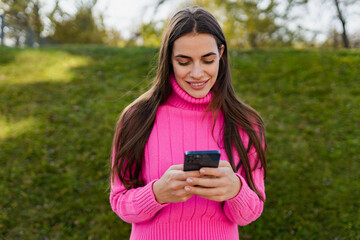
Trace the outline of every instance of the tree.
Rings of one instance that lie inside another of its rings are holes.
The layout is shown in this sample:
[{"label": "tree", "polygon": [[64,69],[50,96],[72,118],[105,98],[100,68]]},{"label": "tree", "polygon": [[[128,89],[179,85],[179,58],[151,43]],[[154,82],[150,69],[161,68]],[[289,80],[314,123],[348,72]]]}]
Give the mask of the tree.
[{"label": "tree", "polygon": [[161,36],[165,26],[164,21],[152,21],[148,23],[142,23],[137,33],[138,39],[140,42],[141,40],[141,45],[146,46],[150,46],[155,47],[160,45],[161,41]]},{"label": "tree", "polygon": [[36,1],[31,2],[31,11],[32,11],[30,15],[30,24],[35,34],[36,41],[39,42],[40,42],[41,37],[41,33],[42,33],[44,29],[44,25],[43,25],[40,14],[41,5],[39,0],[34,0]]},{"label": "tree", "polygon": [[9,30],[9,37],[14,38],[16,46],[20,46],[20,39],[25,37],[26,36],[26,32],[28,28],[28,23],[29,25],[28,19],[26,15],[25,9],[26,9],[28,5],[28,1],[23,0],[15,1],[6,0],[2,0],[0,5],[3,5],[4,11],[5,9],[4,13],[6,16],[6,23]]},{"label": "tree", "polygon": [[9,37],[15,39],[16,46],[25,45],[32,47],[34,43],[39,41],[40,35],[43,30],[43,24],[41,20],[39,11],[41,7],[39,0],[19,0],[15,1],[7,0],[0,0],[0,6],[4,9],[4,13],[6,16],[6,24],[9,30]]},{"label": "tree", "polygon": [[292,45],[294,35],[285,25],[281,24],[281,20],[284,18],[276,9],[278,5],[277,1],[273,0],[227,0],[223,1],[219,0],[214,1],[204,0],[195,0],[194,3],[205,7],[214,13],[223,25],[223,27],[225,34],[229,40],[229,45],[233,47],[250,47],[252,48],[278,46],[288,46]]},{"label": "tree", "polygon": [[340,10],[340,5],[339,0],[334,0],[334,3],[336,7],[337,11],[337,15],[341,23],[343,31],[342,34],[343,46],[346,48],[350,48],[350,46],[347,34],[346,27],[346,21],[343,15],[343,13],[341,9]]},{"label": "tree", "polygon": [[[350,15],[349,9],[354,9],[355,6],[360,6],[360,1],[358,0],[335,0],[331,1],[319,0],[314,0],[311,2],[315,2],[320,5],[325,5],[321,7],[318,8],[320,9],[329,8],[329,7],[334,9],[333,12],[334,18],[338,19],[340,21],[341,25],[342,32],[341,35],[341,39],[343,47],[348,48],[351,46],[346,26],[347,26],[347,20]],[[311,1],[305,0],[288,0],[288,4],[289,8],[293,8],[297,6],[307,5]],[[336,35],[334,32],[336,30],[330,30],[332,31],[330,39],[333,38],[334,40]],[[337,47],[337,44],[333,45]],[[359,13],[354,13],[357,14]],[[335,42],[338,40],[334,41]]]},{"label": "tree", "polygon": [[[93,8],[97,2],[97,0],[93,0],[85,2],[83,1],[80,2],[77,7],[77,11],[75,15],[71,16],[62,10],[59,5],[59,0],[57,0],[54,8],[52,12],[49,17],[52,23],[53,33],[49,36],[58,43],[99,44],[103,44],[106,37],[106,31],[104,26],[102,17],[101,16],[97,19],[95,19],[93,12]],[[95,20],[98,20],[101,23],[99,23]]]},{"label": "tree", "polygon": [[127,46],[126,45],[126,39],[125,41],[121,34],[117,29],[111,28],[106,30],[106,35],[104,39],[104,43],[110,46],[121,47]]},{"label": "tree", "polygon": [[4,31],[5,27],[5,16],[6,15],[2,14],[0,16],[1,21],[0,25],[1,37],[0,35],[1,41],[1,45],[4,46],[4,41],[5,35]]},{"label": "tree", "polygon": [[[248,47],[252,48],[276,46],[288,46],[292,45],[294,34],[283,25],[276,22],[279,19],[283,17],[276,12],[277,3],[276,0],[193,0],[189,5],[196,5],[204,7],[213,13],[222,25],[224,32],[227,37],[229,46],[234,47]],[[162,3],[163,5],[166,0],[159,0],[156,6],[156,11]]]}]

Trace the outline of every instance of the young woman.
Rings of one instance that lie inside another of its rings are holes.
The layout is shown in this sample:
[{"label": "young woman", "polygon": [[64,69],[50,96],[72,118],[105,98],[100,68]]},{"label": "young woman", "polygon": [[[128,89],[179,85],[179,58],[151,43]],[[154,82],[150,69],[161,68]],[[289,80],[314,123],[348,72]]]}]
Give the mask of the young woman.
[{"label": "young woman", "polygon": [[[264,182],[266,167],[265,148],[266,148],[264,124],[261,118],[254,110],[237,99],[231,83],[227,44],[221,28],[215,18],[207,11],[199,7],[190,7],[177,12],[170,21],[165,31],[160,49],[157,72],[152,88],[127,107],[123,112],[118,121],[113,143],[110,202],[113,210],[123,220],[132,224],[131,239],[170,239],[174,240],[197,239],[238,239],[238,225],[245,225],[255,220],[261,215],[265,199]],[[218,168],[203,168],[198,171],[183,171],[184,152],[196,150],[220,150],[221,160]]]}]

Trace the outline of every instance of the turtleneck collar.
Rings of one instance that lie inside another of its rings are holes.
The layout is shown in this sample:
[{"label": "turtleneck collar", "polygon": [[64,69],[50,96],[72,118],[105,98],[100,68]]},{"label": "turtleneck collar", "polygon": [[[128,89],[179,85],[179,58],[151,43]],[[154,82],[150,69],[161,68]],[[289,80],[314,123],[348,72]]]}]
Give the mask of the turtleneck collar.
[{"label": "turtleneck collar", "polygon": [[173,74],[171,74],[170,78],[170,82],[173,90],[170,96],[167,101],[170,105],[184,109],[191,110],[201,111],[205,110],[207,106],[210,103],[212,96],[211,90],[205,97],[201,98],[195,98],[190,95],[179,86]]}]

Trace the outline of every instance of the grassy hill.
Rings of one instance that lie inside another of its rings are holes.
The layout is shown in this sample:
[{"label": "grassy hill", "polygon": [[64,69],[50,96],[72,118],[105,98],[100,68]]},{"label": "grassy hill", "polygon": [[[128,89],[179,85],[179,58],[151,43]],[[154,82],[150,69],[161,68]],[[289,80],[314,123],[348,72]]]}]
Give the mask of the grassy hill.
[{"label": "grassy hill", "polygon": [[[115,123],[121,110],[149,87],[151,83],[146,77],[150,69],[155,66],[157,50],[148,48],[131,48],[125,49],[91,46],[68,46],[64,47],[25,50],[6,48],[0,48],[0,214],[0,239],[128,239],[131,226],[121,221],[111,210],[108,199],[108,162]],[[248,51],[232,50],[230,54],[234,86],[240,99],[254,107],[263,117],[267,126],[268,152],[268,174],[266,182],[267,199],[263,215],[255,222],[240,229],[240,239],[360,239],[360,160],[360,51],[336,51],[266,50]]]}]

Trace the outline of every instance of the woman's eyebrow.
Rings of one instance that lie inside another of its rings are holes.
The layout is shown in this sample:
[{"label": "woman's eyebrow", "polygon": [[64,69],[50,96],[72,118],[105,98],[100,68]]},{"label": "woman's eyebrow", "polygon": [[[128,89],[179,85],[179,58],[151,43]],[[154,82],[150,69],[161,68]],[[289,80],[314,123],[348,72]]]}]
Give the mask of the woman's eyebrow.
[{"label": "woman's eyebrow", "polygon": [[217,54],[213,52],[209,52],[211,53],[208,53],[202,56],[203,57],[207,57],[212,55],[216,55]]},{"label": "woman's eyebrow", "polygon": [[[182,58],[186,58],[191,59],[191,57],[185,55],[179,54],[175,56],[175,58],[179,57]],[[216,53],[212,52],[206,54],[200,57],[204,58],[202,57],[207,57],[212,55],[216,55]]]},{"label": "woman's eyebrow", "polygon": [[176,58],[178,57],[183,58],[189,58],[190,60],[191,57],[180,54],[179,54],[174,57]]}]

